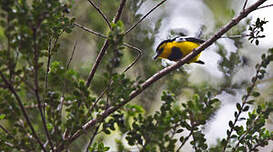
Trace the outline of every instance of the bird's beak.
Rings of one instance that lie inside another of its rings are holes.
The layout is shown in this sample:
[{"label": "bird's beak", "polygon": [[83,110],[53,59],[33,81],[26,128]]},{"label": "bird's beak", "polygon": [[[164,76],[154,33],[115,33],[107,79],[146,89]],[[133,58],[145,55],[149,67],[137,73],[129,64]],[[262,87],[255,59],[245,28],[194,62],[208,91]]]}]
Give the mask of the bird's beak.
[{"label": "bird's beak", "polygon": [[159,54],[157,52],[156,55],[153,56],[153,59],[156,60],[158,58]]}]

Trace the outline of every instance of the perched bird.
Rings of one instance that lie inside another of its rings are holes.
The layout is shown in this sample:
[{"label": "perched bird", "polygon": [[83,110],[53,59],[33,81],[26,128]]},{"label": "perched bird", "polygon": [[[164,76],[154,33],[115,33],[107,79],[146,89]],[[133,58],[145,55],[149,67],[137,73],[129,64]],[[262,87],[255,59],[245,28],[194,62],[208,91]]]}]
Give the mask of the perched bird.
[{"label": "perched bird", "polygon": [[[203,40],[192,37],[175,37],[175,38],[162,41],[158,46],[156,50],[156,54],[153,58],[153,59],[162,58],[168,59],[172,61],[177,61],[181,59],[188,54],[198,47],[205,41]],[[198,59],[200,55],[199,53],[197,56],[192,59],[189,63],[195,63],[204,64],[204,62]]]}]

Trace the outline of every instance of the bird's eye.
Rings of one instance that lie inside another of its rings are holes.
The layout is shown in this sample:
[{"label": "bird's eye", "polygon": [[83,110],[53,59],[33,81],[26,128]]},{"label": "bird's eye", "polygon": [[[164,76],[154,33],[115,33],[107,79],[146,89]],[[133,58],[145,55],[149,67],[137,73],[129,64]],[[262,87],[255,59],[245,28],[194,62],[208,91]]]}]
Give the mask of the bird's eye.
[{"label": "bird's eye", "polygon": [[177,36],[176,41],[181,42],[179,41],[184,41],[184,38],[182,37],[178,37]]}]

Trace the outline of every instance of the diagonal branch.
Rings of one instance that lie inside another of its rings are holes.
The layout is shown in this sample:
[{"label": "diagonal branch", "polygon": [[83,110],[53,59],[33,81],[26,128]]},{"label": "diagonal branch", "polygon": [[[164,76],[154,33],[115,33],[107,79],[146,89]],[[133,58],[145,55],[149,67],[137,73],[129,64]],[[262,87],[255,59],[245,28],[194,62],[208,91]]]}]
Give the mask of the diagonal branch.
[{"label": "diagonal branch", "polygon": [[137,57],[136,58],[123,72],[124,74],[126,72],[139,60],[142,55],[142,52],[144,52],[140,49],[127,43],[123,43],[123,45],[129,48],[136,50],[138,53]]},{"label": "diagonal branch", "polygon": [[[103,46],[100,51],[93,66],[92,67],[92,68],[88,76],[88,78],[86,82],[86,87],[89,87],[96,71],[98,67],[102,60],[103,56],[104,56],[106,51],[110,44],[109,40],[107,39],[106,39]],[[124,8],[126,1],[127,0],[122,0],[120,4],[119,8],[115,17],[113,21],[114,21],[115,24],[119,19],[120,19],[122,11]]]},{"label": "diagonal branch", "polygon": [[165,2],[168,0],[163,0],[159,3],[147,13],[138,21],[125,32],[124,35],[128,34],[130,31],[131,31],[141,22],[151,13]]},{"label": "diagonal branch", "polygon": [[115,17],[114,16],[113,23],[118,23],[116,22],[120,19],[121,15],[126,3],[126,0],[121,0],[121,2]]},{"label": "diagonal branch", "polygon": [[269,7],[273,7],[273,4],[269,4],[269,5],[262,6],[257,8],[257,9],[261,9]]},{"label": "diagonal branch", "polygon": [[[114,112],[116,111],[133,99],[138,95],[141,93],[148,87],[164,76],[177,69],[183,65],[189,62],[189,61],[211,45],[217,40],[224,34],[234,26],[236,25],[244,18],[253,11],[255,10],[267,0],[258,0],[257,2],[252,5],[241,12],[238,16],[234,18],[227,24],[223,27],[213,36],[205,42],[195,50],[186,56],[175,64],[165,68],[155,74],[141,84],[141,87],[131,93],[129,97],[121,103],[119,105],[110,107],[101,114],[99,115],[101,116],[91,120],[84,125],[70,137],[67,143],[67,144],[71,144],[72,142],[83,134],[85,130],[95,125],[99,122],[103,120]],[[64,144],[63,144],[58,147],[58,150],[62,150],[64,148]]]},{"label": "diagonal branch", "polygon": [[82,29],[83,30],[93,34],[97,36],[102,38],[107,39],[107,36],[106,36],[102,34],[92,30],[84,26],[77,23],[74,23],[74,25]]},{"label": "diagonal branch", "polygon": [[103,18],[106,22],[109,28],[111,29],[111,25],[109,21],[105,15],[100,9],[100,8],[97,7],[92,0],[88,0],[90,4],[94,7]]},{"label": "diagonal branch", "polygon": [[37,40],[37,30],[35,27],[33,30],[33,35],[34,47],[33,45],[34,53],[34,85],[35,86],[34,90],[37,102],[39,111],[41,116],[43,127],[45,131],[47,138],[51,147],[52,150],[54,146],[52,142],[50,136],[49,132],[47,128],[46,121],[43,111],[42,104],[40,96],[39,81],[39,57],[40,55],[36,40]]},{"label": "diagonal branch", "polygon": [[248,1],[248,0],[245,0],[243,7],[243,9],[244,11],[247,5]]},{"label": "diagonal branch", "polygon": [[88,78],[86,82],[86,87],[89,87],[96,71],[99,65],[100,64],[103,57],[106,51],[106,50],[109,46],[109,40],[105,40],[105,41],[102,48],[101,49],[99,53],[93,66],[92,67],[92,68],[88,76]]},{"label": "diagonal branch", "polygon": [[[129,70],[139,59],[142,55],[144,53],[142,53],[143,51],[135,46],[132,45],[127,43],[123,43],[123,45],[129,48],[136,50],[138,53],[138,55],[134,62],[130,64],[124,71],[125,72]],[[107,39],[107,36],[106,36],[102,34],[92,30],[84,26],[77,23],[74,23],[74,25],[82,29],[83,30],[95,35],[102,38]]]},{"label": "diagonal branch", "polygon": [[40,146],[43,151],[46,152],[46,150],[37,134],[34,129],[26,111],[20,97],[19,96],[10,82],[5,78],[4,74],[0,71],[0,75],[2,79],[7,86],[11,93],[15,96],[16,100],[17,101],[22,112],[24,117],[25,118],[27,123],[30,128],[35,139],[36,139]]}]

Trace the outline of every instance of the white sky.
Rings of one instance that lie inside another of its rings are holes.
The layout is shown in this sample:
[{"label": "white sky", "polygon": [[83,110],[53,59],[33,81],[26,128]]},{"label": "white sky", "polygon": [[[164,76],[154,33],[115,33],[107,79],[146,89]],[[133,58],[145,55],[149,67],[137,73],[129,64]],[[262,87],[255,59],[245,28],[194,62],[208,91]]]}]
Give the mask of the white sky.
[{"label": "white sky", "polygon": [[[153,25],[159,17],[162,17],[162,9],[169,14],[169,17],[164,18],[162,23],[161,32],[157,35],[154,48],[163,40],[167,38],[171,29],[175,29],[182,28],[188,30],[190,36],[195,36],[202,25],[206,25],[209,31],[214,25],[214,20],[211,12],[201,0],[183,0],[183,3],[178,3],[177,0],[169,0],[159,9],[154,12],[146,21]],[[215,116],[206,127],[206,136],[208,139],[209,144],[215,144],[217,138],[222,138],[226,136],[226,130],[228,126],[228,121],[234,119],[233,114],[236,108],[235,107],[236,102],[241,101],[241,95],[243,94],[243,90],[237,90],[241,93],[234,96],[224,93],[217,97],[223,102],[221,108],[217,111]],[[196,81],[197,79],[200,81],[209,81],[212,83],[218,83],[222,77],[222,73],[217,69],[219,56],[215,51],[216,47],[217,46],[213,45],[203,52],[200,59],[207,64],[203,65],[191,64],[189,70],[192,75],[189,80]],[[258,47],[246,41],[245,48],[243,52],[256,62],[260,58],[260,54],[267,49],[273,47],[273,7],[271,7],[255,11],[249,15],[255,20],[259,16],[262,20],[265,16],[269,22],[264,26],[266,38],[260,40],[260,44]],[[240,71],[234,81],[238,81],[243,78],[248,78],[254,74],[254,68],[245,68]],[[226,39],[221,39],[217,41],[226,46],[227,51],[234,52],[236,49],[232,40]],[[155,5],[156,3],[151,1],[147,1],[139,12],[144,13]],[[200,69],[208,71],[210,75],[203,75],[200,78]],[[240,7],[237,0],[234,0],[234,9]],[[273,0],[269,0],[263,5],[272,4]],[[257,50],[264,50],[249,53],[253,48]],[[256,0],[249,0],[249,6]],[[238,0],[242,3],[245,1],[243,0]],[[195,76],[198,75],[198,78]],[[266,152],[267,150],[262,151]]]}]

